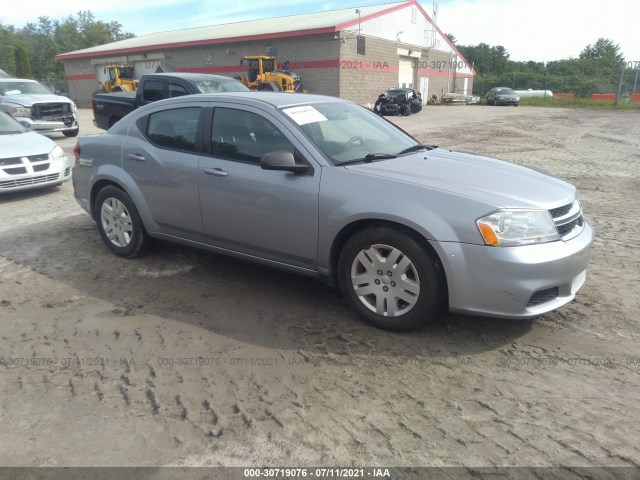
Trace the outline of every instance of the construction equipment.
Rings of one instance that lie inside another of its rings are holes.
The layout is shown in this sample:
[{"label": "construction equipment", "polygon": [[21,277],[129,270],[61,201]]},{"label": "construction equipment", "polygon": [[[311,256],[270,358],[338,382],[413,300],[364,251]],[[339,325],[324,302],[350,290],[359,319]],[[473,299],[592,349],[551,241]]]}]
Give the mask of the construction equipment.
[{"label": "construction equipment", "polygon": [[270,56],[244,56],[240,64],[247,67],[247,76],[235,77],[239,80],[246,86],[252,90],[267,91],[279,91],[289,93],[308,93],[303,89],[300,76],[294,72],[288,70],[288,62],[284,63],[283,68],[278,68],[276,57]]},{"label": "construction equipment", "polygon": [[110,93],[110,92],[125,91],[133,91],[137,90],[138,80],[134,78],[134,69],[132,66],[122,65],[111,65],[102,67],[106,80],[99,82],[100,91]]}]

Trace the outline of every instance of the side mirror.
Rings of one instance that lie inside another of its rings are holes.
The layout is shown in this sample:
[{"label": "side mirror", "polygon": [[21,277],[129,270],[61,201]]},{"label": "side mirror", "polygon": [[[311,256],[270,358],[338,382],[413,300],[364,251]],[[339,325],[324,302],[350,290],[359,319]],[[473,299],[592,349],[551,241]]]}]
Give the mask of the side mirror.
[{"label": "side mirror", "polygon": [[380,94],[378,98],[384,98],[385,96],[384,92],[383,94]]},{"label": "side mirror", "polygon": [[267,170],[287,171],[298,174],[307,172],[310,168],[308,165],[296,164],[293,154],[288,151],[275,151],[264,154],[261,158],[260,165],[262,169]]}]

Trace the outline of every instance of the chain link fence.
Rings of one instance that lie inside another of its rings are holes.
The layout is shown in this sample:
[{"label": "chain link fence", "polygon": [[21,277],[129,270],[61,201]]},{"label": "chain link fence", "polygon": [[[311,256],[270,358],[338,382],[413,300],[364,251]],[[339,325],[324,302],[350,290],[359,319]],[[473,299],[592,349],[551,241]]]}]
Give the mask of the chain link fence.
[{"label": "chain link fence", "polygon": [[592,94],[617,94],[620,88],[620,97],[627,98],[634,94],[640,93],[640,69],[631,70],[627,68],[623,74],[611,75],[555,75],[546,73],[505,73],[499,74],[485,73],[478,73],[474,79],[473,90],[474,95],[484,96],[488,90],[494,87],[510,87],[516,90],[549,90],[556,94],[571,94],[576,97],[590,98]]}]

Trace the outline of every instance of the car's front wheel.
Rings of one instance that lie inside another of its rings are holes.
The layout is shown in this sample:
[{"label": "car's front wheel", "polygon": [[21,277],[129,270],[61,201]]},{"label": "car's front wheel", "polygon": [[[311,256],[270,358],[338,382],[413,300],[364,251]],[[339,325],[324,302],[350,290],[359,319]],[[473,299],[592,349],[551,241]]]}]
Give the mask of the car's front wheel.
[{"label": "car's front wheel", "polygon": [[141,255],[149,249],[152,241],[145,229],[139,214],[133,202],[127,193],[114,186],[108,186],[100,190],[96,198],[94,219],[95,217],[101,237],[111,251],[122,257],[131,258]]},{"label": "car's front wheel", "polygon": [[67,137],[76,137],[79,133],[79,128],[75,128],[75,129],[64,131],[63,132],[64,136]]},{"label": "car's front wheel", "polygon": [[360,316],[370,323],[382,329],[394,331],[404,331],[409,330],[433,318],[441,305],[443,284],[440,263],[420,243],[416,236],[405,231],[384,227],[369,227],[354,234],[345,244],[341,252],[338,263],[338,272],[339,284],[343,295]]}]

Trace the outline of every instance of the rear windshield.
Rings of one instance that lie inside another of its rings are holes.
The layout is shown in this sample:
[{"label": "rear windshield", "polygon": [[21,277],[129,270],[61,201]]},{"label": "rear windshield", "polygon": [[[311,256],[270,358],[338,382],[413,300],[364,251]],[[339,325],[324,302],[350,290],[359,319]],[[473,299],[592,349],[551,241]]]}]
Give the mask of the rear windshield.
[{"label": "rear windshield", "polygon": [[248,88],[238,81],[231,79],[228,81],[200,80],[194,82],[201,93],[235,92],[249,91]]}]

